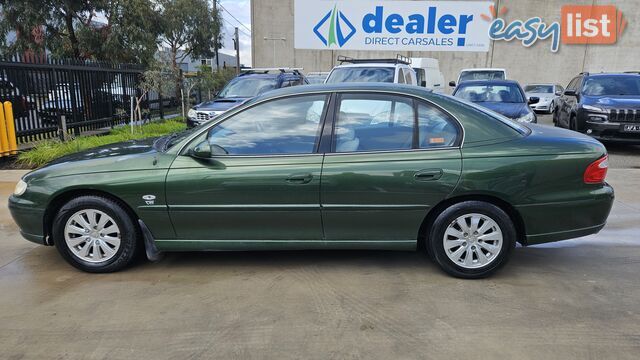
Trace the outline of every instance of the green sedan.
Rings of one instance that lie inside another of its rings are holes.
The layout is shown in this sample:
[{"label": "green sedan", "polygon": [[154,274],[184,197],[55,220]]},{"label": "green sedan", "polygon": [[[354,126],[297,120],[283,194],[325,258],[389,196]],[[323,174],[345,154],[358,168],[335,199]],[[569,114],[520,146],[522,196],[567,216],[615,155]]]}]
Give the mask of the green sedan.
[{"label": "green sedan", "polygon": [[457,277],[474,278],[487,276],[505,264],[517,242],[525,246],[595,234],[604,227],[614,199],[614,191],[605,181],[608,157],[604,146],[592,138],[563,129],[520,124],[466,102],[417,87],[380,84],[339,84],[290,88],[270,92],[192,130],[156,139],[115,144],[64,157],[23,177],[9,200],[10,210],[24,237],[39,244],[55,245],[62,257],[75,267],[90,272],[111,272],[124,268],[142,251],[153,261],[166,251],[228,250],[347,249],[424,250],[446,272]]}]

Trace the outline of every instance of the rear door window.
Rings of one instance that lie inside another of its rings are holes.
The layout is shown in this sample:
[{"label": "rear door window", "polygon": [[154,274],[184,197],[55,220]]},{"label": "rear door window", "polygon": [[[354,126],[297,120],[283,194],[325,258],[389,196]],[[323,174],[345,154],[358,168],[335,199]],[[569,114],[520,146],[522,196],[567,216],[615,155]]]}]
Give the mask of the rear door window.
[{"label": "rear door window", "polygon": [[338,112],[334,130],[334,147],[336,152],[353,152],[372,151],[405,150],[412,149],[415,117],[412,100],[399,96],[376,94],[344,94],[339,96]]}]

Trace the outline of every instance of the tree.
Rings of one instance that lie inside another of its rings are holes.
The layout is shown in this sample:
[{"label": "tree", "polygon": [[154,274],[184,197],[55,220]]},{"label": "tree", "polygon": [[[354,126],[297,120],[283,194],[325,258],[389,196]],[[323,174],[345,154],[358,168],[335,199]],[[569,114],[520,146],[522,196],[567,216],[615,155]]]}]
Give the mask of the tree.
[{"label": "tree", "polygon": [[[45,46],[54,57],[98,60],[102,61],[147,63],[152,59],[157,47],[159,28],[158,16],[151,0],[1,0],[2,12],[0,19],[0,36],[6,41],[0,41],[4,53],[9,54],[29,50],[44,53]],[[10,31],[16,31],[16,40],[8,45],[6,39]],[[33,35],[34,29],[43,29],[41,41]]]},{"label": "tree", "polygon": [[162,31],[161,42],[168,50],[174,73],[178,74],[175,80],[175,96],[179,99],[182,80],[178,70],[178,63],[183,61],[187,57],[213,56],[213,44],[220,39],[221,18],[218,11],[209,7],[207,0],[158,0]]},{"label": "tree", "polygon": [[[148,96],[150,92],[155,92],[159,95],[170,93],[174,85],[174,80],[176,76],[169,62],[161,57],[150,65],[149,69],[143,73],[139,86],[141,92],[135,99],[136,103],[134,113],[137,114],[137,119],[142,122],[141,104],[144,98]],[[159,106],[164,105],[160,103]]]}]

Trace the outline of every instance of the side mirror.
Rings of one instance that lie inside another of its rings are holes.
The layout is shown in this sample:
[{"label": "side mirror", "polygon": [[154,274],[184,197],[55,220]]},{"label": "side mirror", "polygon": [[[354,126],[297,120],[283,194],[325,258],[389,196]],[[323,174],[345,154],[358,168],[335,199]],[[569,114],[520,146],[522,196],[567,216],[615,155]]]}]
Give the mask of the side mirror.
[{"label": "side mirror", "polygon": [[529,105],[534,104],[539,103],[540,99],[539,97],[530,97],[528,103]]},{"label": "side mirror", "polygon": [[556,97],[557,96],[561,96],[562,94],[562,92],[558,90],[558,91],[555,92]]},{"label": "side mirror", "polygon": [[427,85],[426,81],[424,79],[422,82],[421,80],[421,85],[422,87],[426,87]]},{"label": "side mirror", "polygon": [[450,81],[449,84],[450,87],[456,87],[456,82],[454,81]]},{"label": "side mirror", "polygon": [[205,140],[197,145],[189,151],[190,156],[191,156],[198,159],[210,159],[212,155],[212,150],[210,144]]},{"label": "side mirror", "polygon": [[188,152],[193,157],[199,159],[209,159],[214,156],[221,155],[226,155],[229,153],[224,148],[216,144],[211,144],[206,140],[198,144]]},{"label": "side mirror", "polygon": [[575,89],[567,89],[564,91],[564,95],[566,96],[570,96],[575,97],[577,94]]}]

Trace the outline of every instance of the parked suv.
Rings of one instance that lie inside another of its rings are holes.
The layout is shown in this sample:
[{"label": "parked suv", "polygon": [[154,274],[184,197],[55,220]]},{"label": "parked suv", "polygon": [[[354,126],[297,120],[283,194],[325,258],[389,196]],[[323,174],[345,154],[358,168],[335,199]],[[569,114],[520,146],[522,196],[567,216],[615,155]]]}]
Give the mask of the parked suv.
[{"label": "parked suv", "polygon": [[304,75],[299,71],[303,69],[281,68],[257,68],[243,70],[240,74],[229,82],[219,93],[215,99],[198,104],[188,111],[187,127],[193,127],[211,119],[241,104],[250,99],[270,90],[293,86],[308,84],[308,82]]},{"label": "parked suv", "polygon": [[339,56],[337,60],[340,64],[332,69],[324,83],[367,82],[375,82],[394,83],[414,85],[418,85],[416,73],[411,67],[411,60],[398,54],[396,58],[386,59],[355,59],[344,56]]},{"label": "parked suv", "polygon": [[560,99],[554,122],[558,126],[581,132],[601,140],[607,140],[640,143],[640,73],[635,72],[631,73],[600,73],[596,74],[582,73],[575,77],[567,86]]}]

